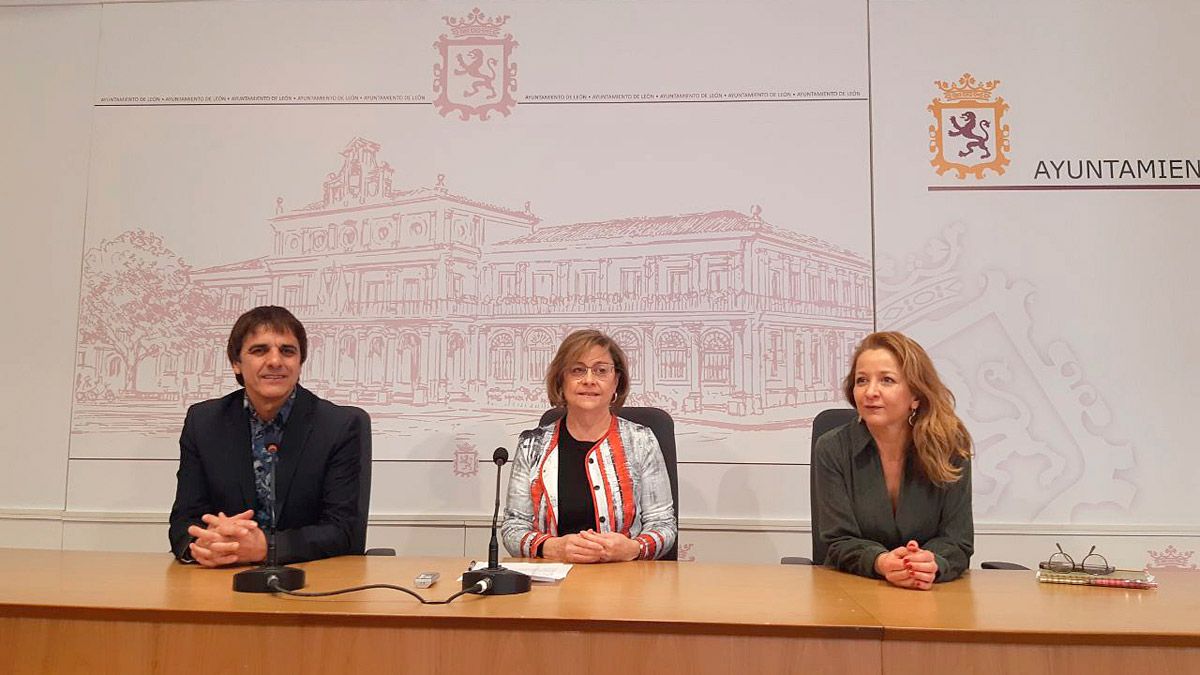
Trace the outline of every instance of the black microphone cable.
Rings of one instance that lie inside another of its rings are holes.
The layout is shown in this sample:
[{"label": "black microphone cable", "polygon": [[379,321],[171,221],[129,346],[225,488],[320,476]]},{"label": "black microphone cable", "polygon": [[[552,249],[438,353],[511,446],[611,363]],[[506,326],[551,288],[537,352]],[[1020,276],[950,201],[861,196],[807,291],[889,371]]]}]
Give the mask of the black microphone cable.
[{"label": "black microphone cable", "polygon": [[473,593],[483,594],[490,585],[490,580],[485,579],[481,580],[472,587],[456,592],[444,600],[427,600],[417,593],[401,586],[386,584],[370,584],[329,591],[317,592],[293,591],[282,588],[277,579],[272,578],[266,584],[275,592],[291,596],[304,597],[325,597],[372,589],[386,589],[400,591],[408,594],[419,600],[421,604],[437,605],[448,604],[464,594]]}]

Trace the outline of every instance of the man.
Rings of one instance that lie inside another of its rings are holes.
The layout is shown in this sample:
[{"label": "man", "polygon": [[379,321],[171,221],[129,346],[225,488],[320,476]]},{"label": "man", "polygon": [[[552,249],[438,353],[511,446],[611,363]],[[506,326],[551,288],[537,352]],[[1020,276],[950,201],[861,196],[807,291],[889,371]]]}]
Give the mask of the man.
[{"label": "man", "polygon": [[[176,497],[170,516],[169,539],[176,558],[208,567],[261,562],[267,554],[266,530],[276,524],[277,556],[281,564],[363,552],[366,520],[365,506],[360,512],[360,480],[360,434],[371,433],[360,422],[360,411],[324,401],[297,384],[301,368],[307,357],[307,337],[303,326],[286,308],[267,306],[246,311],[233,325],[226,350],[238,383],[245,387],[221,398],[194,404],[188,411],[181,435]],[[271,465],[276,461],[275,512],[271,514]]]}]

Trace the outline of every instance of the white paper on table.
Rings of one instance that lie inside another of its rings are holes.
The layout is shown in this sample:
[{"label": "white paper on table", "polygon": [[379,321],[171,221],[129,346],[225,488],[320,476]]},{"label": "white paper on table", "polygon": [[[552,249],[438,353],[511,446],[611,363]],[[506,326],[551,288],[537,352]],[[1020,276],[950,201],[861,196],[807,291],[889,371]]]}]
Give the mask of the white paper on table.
[{"label": "white paper on table", "polygon": [[[533,563],[505,562],[500,566],[514,571],[529,575],[534,582],[555,582],[560,581],[566,577],[573,564],[552,562],[548,563]],[[473,562],[470,568],[472,571],[486,568],[488,563],[484,562]]]}]

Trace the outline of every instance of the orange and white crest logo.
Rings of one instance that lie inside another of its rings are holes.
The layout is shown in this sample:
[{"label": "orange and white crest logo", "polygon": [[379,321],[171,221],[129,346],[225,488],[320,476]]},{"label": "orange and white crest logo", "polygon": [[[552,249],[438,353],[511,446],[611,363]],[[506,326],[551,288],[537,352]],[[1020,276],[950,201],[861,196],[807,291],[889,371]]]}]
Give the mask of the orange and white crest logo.
[{"label": "orange and white crest logo", "polygon": [[434,65],[434,92],[438,95],[433,104],[441,115],[446,116],[457,110],[464,122],[474,116],[485,121],[491,112],[498,112],[507,116],[516,104],[512,94],[516,89],[517,64],[511,61],[512,51],[518,44],[509,33],[500,38],[500,31],[510,17],[506,15],[489,18],[476,7],[464,18],[443,16],[443,20],[449,28],[453,37],[442,34],[434,44],[441,54],[442,62]]},{"label": "orange and white crest logo", "polygon": [[1001,176],[1010,162],[1006,154],[1010,151],[1009,128],[1001,119],[1009,107],[1002,97],[992,97],[999,80],[980,83],[968,72],[955,83],[935,81],[943,96],[936,99],[926,108],[934,115],[935,123],[929,126],[930,150],[934,155],[930,162],[936,169],[938,176],[954,169],[957,178],[964,179],[969,173],[980,180],[988,169]]}]

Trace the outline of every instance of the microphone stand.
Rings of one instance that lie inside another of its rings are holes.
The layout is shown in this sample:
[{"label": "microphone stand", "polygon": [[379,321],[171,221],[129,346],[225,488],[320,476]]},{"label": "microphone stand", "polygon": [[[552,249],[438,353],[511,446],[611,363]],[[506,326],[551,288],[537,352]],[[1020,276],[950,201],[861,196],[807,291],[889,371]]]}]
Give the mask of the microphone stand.
[{"label": "microphone stand", "polygon": [[464,572],[462,576],[462,588],[466,591],[477,586],[482,581],[486,583],[483,589],[474,593],[484,595],[505,595],[529,592],[531,587],[531,578],[527,575],[499,566],[498,559],[497,524],[500,501],[500,490],[501,468],[508,460],[508,451],[501,447],[496,449],[493,455],[493,462],[497,465],[496,482],[496,495],[489,547],[488,566],[484,569]]},{"label": "microphone stand", "polygon": [[276,501],[275,497],[276,479],[276,468],[279,446],[275,443],[269,443],[266,448],[271,457],[271,477],[269,498],[271,511],[271,526],[266,534],[267,542],[267,554],[263,563],[258,567],[236,573],[233,578],[233,590],[237,592],[258,593],[274,593],[273,583],[284,590],[297,590],[305,587],[305,571],[298,568],[278,565],[276,545]]}]

